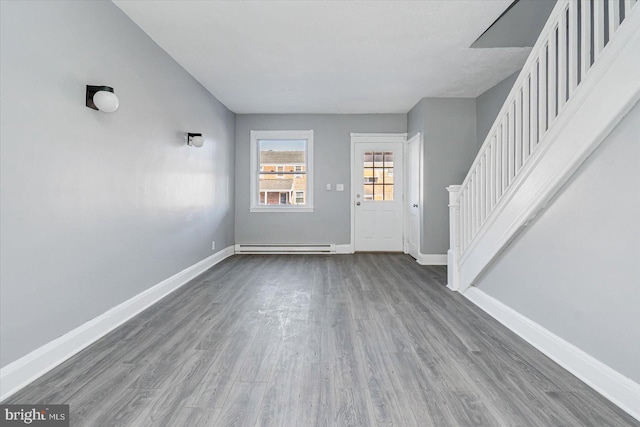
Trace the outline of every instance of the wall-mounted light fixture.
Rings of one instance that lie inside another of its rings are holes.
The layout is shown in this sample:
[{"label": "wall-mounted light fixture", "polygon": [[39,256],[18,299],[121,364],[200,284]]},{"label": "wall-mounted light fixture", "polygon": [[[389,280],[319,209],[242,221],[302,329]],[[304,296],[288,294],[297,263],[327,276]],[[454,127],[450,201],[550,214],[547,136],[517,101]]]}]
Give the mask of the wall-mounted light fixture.
[{"label": "wall-mounted light fixture", "polygon": [[202,147],[204,143],[204,139],[201,133],[187,133],[187,145],[197,147]]},{"label": "wall-mounted light fixture", "polygon": [[98,86],[86,85],[86,106],[90,108],[104,112],[113,112],[117,110],[119,106],[119,101],[112,87],[104,86]]}]

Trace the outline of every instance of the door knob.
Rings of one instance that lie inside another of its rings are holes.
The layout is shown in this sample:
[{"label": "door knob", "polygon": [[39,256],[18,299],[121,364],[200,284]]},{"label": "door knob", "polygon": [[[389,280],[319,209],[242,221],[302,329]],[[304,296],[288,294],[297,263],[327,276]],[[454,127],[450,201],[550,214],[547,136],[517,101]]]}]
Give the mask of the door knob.
[{"label": "door knob", "polygon": [[418,204],[413,204],[413,207],[416,208],[418,207]]},{"label": "door knob", "polygon": [[360,204],[362,203],[358,201],[356,204],[358,206],[362,205]]}]

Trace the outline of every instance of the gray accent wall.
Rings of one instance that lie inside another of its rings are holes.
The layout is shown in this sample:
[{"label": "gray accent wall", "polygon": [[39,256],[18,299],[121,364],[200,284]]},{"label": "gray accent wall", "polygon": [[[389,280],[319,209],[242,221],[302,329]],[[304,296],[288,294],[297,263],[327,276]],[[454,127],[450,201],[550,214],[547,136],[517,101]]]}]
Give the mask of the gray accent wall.
[{"label": "gray accent wall", "polygon": [[[351,239],[350,228],[350,185],[351,177],[350,132],[387,133],[405,133],[407,128],[407,116],[403,114],[325,115],[288,115],[252,114],[250,115],[237,115],[236,126],[236,211],[236,243],[270,243],[349,244]],[[314,130],[314,213],[276,213],[250,212],[250,130],[308,130]],[[344,192],[334,191],[337,183],[344,184]],[[326,186],[329,182],[332,186],[332,191],[326,191]]]},{"label": "gray accent wall", "polygon": [[[235,117],[161,49],[110,1],[1,1],[0,26],[1,143],[0,296],[0,362],[2,367],[190,266],[212,255],[212,240],[218,250],[234,243],[234,167]],[[86,84],[113,86],[120,101],[120,109],[110,115],[84,107]],[[204,133],[205,145],[201,150],[186,146],[183,136],[186,131]]]},{"label": "gray accent wall", "polygon": [[470,47],[475,48],[521,47],[532,47],[535,43],[556,4],[556,0],[515,0],[511,7],[499,17]]},{"label": "gray accent wall", "polygon": [[636,105],[630,112],[580,168],[549,205],[520,235],[476,283],[478,288],[634,381],[640,383],[640,247],[640,192],[637,185],[640,167],[640,103]]},{"label": "gray accent wall", "polygon": [[446,254],[449,247],[449,222],[447,185],[461,184],[469,169],[478,151],[476,140],[476,100],[471,98],[423,98],[408,114],[408,128],[409,138],[419,132],[423,134],[423,191],[421,203],[422,207],[423,226],[421,244],[421,254]]},{"label": "gray accent wall", "polygon": [[521,70],[519,70],[500,82],[485,92],[476,99],[476,112],[477,128],[476,133],[478,150],[480,149],[493,124],[516,80]]}]

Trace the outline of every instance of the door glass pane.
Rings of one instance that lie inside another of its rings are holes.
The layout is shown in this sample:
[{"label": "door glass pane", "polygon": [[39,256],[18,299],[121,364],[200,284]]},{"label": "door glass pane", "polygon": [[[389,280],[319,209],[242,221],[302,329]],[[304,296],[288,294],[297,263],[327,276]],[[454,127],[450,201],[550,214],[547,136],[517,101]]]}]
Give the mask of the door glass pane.
[{"label": "door glass pane", "polygon": [[374,152],[373,156],[374,160],[374,167],[383,167],[383,165],[384,153],[380,152]]},{"label": "door glass pane", "polygon": [[371,152],[365,152],[364,155],[364,166],[365,168],[369,167],[373,167],[373,153]]},{"label": "door glass pane", "polygon": [[387,184],[385,185],[384,186],[384,200],[388,200],[392,201],[393,199],[393,191],[394,189],[393,184]]},{"label": "door glass pane", "polygon": [[384,171],[384,184],[393,184],[393,168],[385,168]]},{"label": "door glass pane", "polygon": [[385,200],[384,197],[384,188],[387,186],[381,185],[374,185],[374,200],[378,201]]},{"label": "door glass pane", "polygon": [[363,165],[364,200],[371,201],[393,201],[394,194],[393,179],[393,152],[372,152],[364,152]]},{"label": "door glass pane", "polygon": [[373,184],[365,184],[364,187],[364,200],[373,200]]},{"label": "door glass pane", "polygon": [[384,158],[385,166],[389,167],[393,167],[393,152],[385,152],[384,154]]}]

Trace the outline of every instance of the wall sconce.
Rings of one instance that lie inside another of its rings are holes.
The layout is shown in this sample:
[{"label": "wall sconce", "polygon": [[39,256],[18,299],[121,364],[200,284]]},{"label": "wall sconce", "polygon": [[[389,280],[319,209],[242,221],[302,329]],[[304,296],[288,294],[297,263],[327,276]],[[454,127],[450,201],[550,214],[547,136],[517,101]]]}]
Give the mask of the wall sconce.
[{"label": "wall sconce", "polygon": [[204,143],[204,139],[201,133],[187,133],[187,145],[197,147],[202,147]]},{"label": "wall sconce", "polygon": [[104,86],[96,86],[86,85],[86,106],[93,109],[108,113],[116,111],[119,106],[119,101],[112,87]]}]

